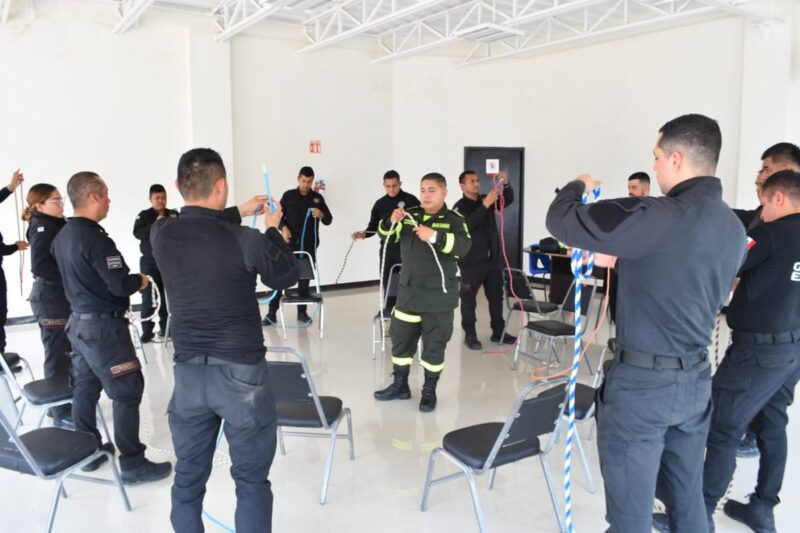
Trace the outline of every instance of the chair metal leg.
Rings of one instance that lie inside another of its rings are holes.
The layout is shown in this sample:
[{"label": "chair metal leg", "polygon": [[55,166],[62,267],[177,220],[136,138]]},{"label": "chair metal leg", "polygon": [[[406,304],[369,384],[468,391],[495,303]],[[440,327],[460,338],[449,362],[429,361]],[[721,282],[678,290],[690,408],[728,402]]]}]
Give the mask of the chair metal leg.
[{"label": "chair metal leg", "polygon": [[540,462],[546,481],[551,501],[559,526],[560,531],[564,533],[565,527],[563,523],[559,506],[554,490],[550,472],[544,456],[545,455],[541,454],[539,456]]},{"label": "chair metal leg", "polygon": [[99,420],[100,424],[108,442],[113,442],[104,416],[101,409],[99,403],[96,408],[97,416],[98,421]]},{"label": "chair metal leg", "polygon": [[281,302],[279,306],[279,310],[278,311],[280,316],[280,320],[282,329],[283,339],[286,340],[288,339],[286,330],[286,326],[284,313],[283,308],[283,302]]},{"label": "chair metal leg", "polygon": [[165,350],[167,346],[168,341],[169,342],[171,326],[171,314],[168,314],[168,316],[165,328],[165,333],[163,343],[162,345]]},{"label": "chair metal leg", "polygon": [[43,406],[39,415],[39,417],[37,421],[37,425],[35,427],[36,429],[41,428],[42,425],[44,421],[44,419],[49,409],[45,406]]},{"label": "chair metal leg", "polygon": [[493,468],[491,472],[489,483],[489,487],[488,485],[489,490],[492,490],[494,485],[497,470],[495,469],[497,468]]},{"label": "chair metal leg", "polygon": [[286,451],[285,450],[285,446],[282,429],[280,425],[277,428],[277,434],[281,455],[285,455]]},{"label": "chair metal leg", "polygon": [[22,418],[26,409],[27,405],[27,401],[23,398],[23,403],[21,408],[18,413],[17,419],[16,419],[14,427],[14,428],[15,433],[21,424],[22,426]]},{"label": "chair metal leg", "polygon": [[149,363],[148,362],[145,350],[140,338],[140,334],[137,326],[132,322],[129,325],[129,331],[131,335],[135,350],[137,352],[141,353],[142,359],[145,365]]},{"label": "chair metal leg", "polygon": [[[517,369],[517,366],[522,343],[521,336],[520,334],[517,342],[515,346],[511,369],[513,371]],[[527,341],[526,346],[527,348]]]},{"label": "chair metal leg", "polygon": [[500,342],[496,343],[498,344],[502,344],[502,341],[507,333],[508,327],[512,313],[512,309],[510,307],[509,309],[505,319],[504,325],[504,329],[500,338]]},{"label": "chair metal leg", "polygon": [[29,377],[29,380],[32,381],[35,379],[32,371],[30,365],[26,359],[20,356],[19,360],[20,362],[24,367]]},{"label": "chair metal leg", "polygon": [[474,478],[471,472],[468,468],[464,467],[463,469],[468,482],[468,484],[474,509],[478,523],[480,533],[485,533],[486,529],[484,519],[481,510]]},{"label": "chair metal leg", "polygon": [[592,441],[596,427],[596,419],[593,415],[590,419],[591,428],[586,440],[588,441]]},{"label": "chair metal leg", "polygon": [[328,487],[332,468],[333,456],[337,437],[338,427],[341,420],[341,415],[331,427],[330,443],[326,466],[321,497],[320,504],[324,505],[326,503]]},{"label": "chair metal leg", "polygon": [[576,425],[574,437],[574,441],[580,457],[583,471],[586,478],[589,492],[593,494],[596,492],[595,486],[593,480],[581,441],[580,434]]},{"label": "chair metal leg", "polygon": [[45,529],[45,533],[50,533],[53,527],[55,516],[60,498],[63,489],[63,485],[66,478],[66,473],[62,473],[62,475],[58,477],[57,486],[54,497],[52,501],[48,518],[47,525]]},{"label": "chair metal leg", "polygon": [[321,301],[318,305],[319,305],[320,313],[319,311],[320,317],[319,325],[320,331],[320,339],[323,339],[324,325],[324,305]]},{"label": "chair metal leg", "polygon": [[16,404],[16,401],[14,397],[9,384],[5,375],[3,375],[0,379],[2,382],[4,387],[5,393],[9,401],[9,403],[15,414],[15,418],[19,417],[19,409]]},{"label": "chair metal leg", "polygon": [[119,490],[122,497],[125,508],[127,511],[131,511],[131,506],[125,489],[121,479],[120,474],[113,456],[110,452],[103,452],[108,458],[116,484]]},{"label": "chair metal leg", "polygon": [[428,465],[421,504],[421,512],[427,511],[433,472],[435,465],[436,455],[440,452],[441,448],[435,448],[430,453]]},{"label": "chair metal leg", "polygon": [[352,425],[351,412],[349,408],[345,408],[344,410],[346,418],[348,431],[348,436],[350,451],[350,460],[354,461],[355,457],[354,456],[354,441]]}]

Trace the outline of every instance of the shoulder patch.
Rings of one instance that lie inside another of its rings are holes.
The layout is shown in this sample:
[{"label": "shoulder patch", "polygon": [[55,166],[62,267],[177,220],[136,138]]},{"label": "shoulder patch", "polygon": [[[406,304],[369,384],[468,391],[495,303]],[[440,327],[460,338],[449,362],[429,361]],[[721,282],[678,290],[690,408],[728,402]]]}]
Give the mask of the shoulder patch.
[{"label": "shoulder patch", "polygon": [[116,269],[121,269],[123,266],[123,264],[121,256],[110,256],[106,257],[107,267],[109,270]]},{"label": "shoulder patch", "polygon": [[630,197],[617,199],[601,201],[590,205],[588,212],[591,218],[601,230],[608,232],[612,231],[628,218],[635,214],[638,211],[646,208],[646,204],[638,197]]},{"label": "shoulder patch", "polygon": [[43,232],[45,231],[45,227],[44,226],[40,226],[37,228],[37,232]]}]

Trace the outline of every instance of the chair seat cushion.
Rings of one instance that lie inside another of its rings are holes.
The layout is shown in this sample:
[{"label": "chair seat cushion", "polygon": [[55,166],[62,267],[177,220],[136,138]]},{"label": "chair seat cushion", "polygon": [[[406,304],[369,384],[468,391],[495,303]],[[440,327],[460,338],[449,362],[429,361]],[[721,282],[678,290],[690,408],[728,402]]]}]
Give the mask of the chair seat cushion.
[{"label": "chair seat cushion", "polygon": [[287,289],[283,296],[283,302],[290,302],[294,304],[313,303],[317,303],[322,302],[322,297],[320,293],[316,292],[310,292],[308,296],[300,296],[298,289]]},{"label": "chair seat cushion", "polygon": [[[495,442],[502,429],[504,424],[500,422],[494,422],[475,425],[452,431],[445,435],[443,441],[443,448],[462,462],[474,469],[481,469],[490,453]],[[496,467],[536,455],[541,451],[538,437],[531,440],[525,440],[504,445],[499,451],[492,466]]]},{"label": "chair seat cushion", "polygon": [[532,321],[527,324],[527,328],[536,332],[552,337],[557,337],[570,336],[574,335],[575,328],[574,325],[554,320],[544,320],[540,321]]},{"label": "chair seat cushion", "polygon": [[[298,402],[276,402],[276,407],[278,422],[278,426],[285,426],[311,428],[319,428],[323,427],[316,408],[313,401],[300,403]],[[339,416],[341,413],[343,405],[342,400],[336,397],[320,396],[319,399],[328,425],[332,424]]]},{"label": "chair seat cushion", "polygon": [[69,376],[61,375],[34,381],[24,385],[23,389],[30,402],[36,405],[42,405],[72,398],[73,393],[69,383]]},{"label": "chair seat cushion", "polygon": [[[523,310],[527,312],[547,314],[557,311],[559,307],[557,304],[546,302],[537,302],[533,300],[521,300],[522,305],[522,309],[520,309],[520,302],[512,299],[512,310]],[[537,308],[537,303],[538,305],[538,311]]]},{"label": "chair seat cushion", "polygon": [[[575,395],[575,418],[582,421],[588,417],[595,402],[596,389],[590,386],[576,382]],[[563,386],[561,387],[554,387],[541,393],[541,396],[565,395]]]},{"label": "chair seat cushion", "polygon": [[[58,473],[92,455],[98,448],[97,440],[92,434],[52,427],[33,430],[20,436],[21,440],[43,472],[47,476]],[[1,430],[2,438],[0,444],[0,466],[15,471],[28,474],[34,474],[33,470],[19,451],[14,443],[9,441],[6,433]]]}]

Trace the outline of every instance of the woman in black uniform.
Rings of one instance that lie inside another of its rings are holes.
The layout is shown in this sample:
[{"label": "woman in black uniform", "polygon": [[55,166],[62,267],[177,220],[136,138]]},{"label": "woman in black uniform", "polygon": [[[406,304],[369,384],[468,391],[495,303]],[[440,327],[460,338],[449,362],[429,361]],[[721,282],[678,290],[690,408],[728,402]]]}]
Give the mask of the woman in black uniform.
[{"label": "woman in black uniform", "polygon": [[[30,224],[27,232],[27,236],[31,252],[31,268],[34,278],[33,286],[29,299],[33,311],[39,325],[45,354],[44,361],[44,377],[69,376],[70,362],[69,353],[71,349],[66,333],[65,327],[70,314],[70,306],[65,296],[61,276],[56,262],[49,249],[53,239],[66,223],[63,216],[64,201],[59,192],[53,185],[40,183],[31,187],[27,195],[27,206],[22,218]],[[53,408],[50,413],[54,418],[54,426],[71,425],[71,406],[67,404]]]}]

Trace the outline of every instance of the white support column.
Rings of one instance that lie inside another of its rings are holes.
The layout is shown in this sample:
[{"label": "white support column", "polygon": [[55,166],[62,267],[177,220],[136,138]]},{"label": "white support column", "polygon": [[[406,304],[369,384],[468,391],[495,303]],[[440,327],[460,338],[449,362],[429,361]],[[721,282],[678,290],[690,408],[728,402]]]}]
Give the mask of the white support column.
[{"label": "white support column", "polygon": [[799,143],[800,138],[789,139],[790,120],[797,121],[789,116],[792,106],[797,113],[798,103],[790,104],[792,77],[791,67],[793,38],[790,17],[781,17],[788,22],[758,25],[744,22],[741,109],[738,167],[736,183],[735,207],[752,209],[758,205],[754,184],[757,172],[760,167],[760,156],[766,148],[778,142],[787,141]]}]

